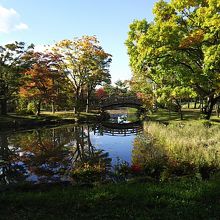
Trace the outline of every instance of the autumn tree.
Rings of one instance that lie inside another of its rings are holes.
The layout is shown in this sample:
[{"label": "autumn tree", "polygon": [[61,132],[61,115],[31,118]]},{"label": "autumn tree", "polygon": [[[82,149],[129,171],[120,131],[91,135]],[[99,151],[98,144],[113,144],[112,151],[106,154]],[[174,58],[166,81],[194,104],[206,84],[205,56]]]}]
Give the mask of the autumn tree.
[{"label": "autumn tree", "polygon": [[106,91],[105,91],[103,87],[101,87],[97,89],[95,93],[95,95],[98,100],[108,97],[108,95]]},{"label": "autumn tree", "polygon": [[74,112],[79,112],[80,103],[82,100],[82,96],[83,92],[86,92],[87,108],[87,112],[89,108],[90,96],[93,91],[94,91],[96,86],[101,84],[110,80],[109,67],[111,60],[111,55],[105,52],[101,46],[100,46],[99,42],[95,36],[84,36],[80,38],[76,38],[72,40],[63,40],[57,43],[53,49],[54,52],[62,57],[59,63],[59,71],[62,71],[71,84],[73,89],[75,99],[74,106]]},{"label": "autumn tree", "polygon": [[[28,70],[23,73],[22,84],[20,88],[20,96],[27,99],[32,101],[35,103],[37,111],[37,115],[41,114],[40,113],[41,105],[43,103],[50,103],[54,104],[54,103],[58,96],[58,90],[59,86],[58,81],[62,79],[56,69],[55,70],[57,60],[57,56],[55,56],[51,53],[42,53],[36,52],[32,54],[32,59],[35,61],[32,66]],[[53,110],[54,112],[54,107]]]},{"label": "autumn tree", "polygon": [[155,4],[154,10],[153,10],[155,17],[153,22],[148,24],[146,20],[139,21],[135,21],[131,24],[128,39],[126,43],[130,59],[130,64],[135,76],[144,75],[153,82],[160,85],[159,88],[165,86],[169,86],[169,82],[167,78],[171,79],[175,81],[175,85],[172,89],[185,87],[191,88],[201,97],[207,100],[204,112],[208,120],[212,114],[213,107],[220,98],[220,80],[219,76],[220,66],[220,37],[220,4],[215,0],[172,0],[168,3],[162,0]]},{"label": "autumn tree", "polygon": [[20,74],[22,70],[23,70],[29,66],[29,61],[25,59],[23,59],[25,55],[32,51],[34,46],[32,45],[26,46],[25,43],[21,42],[13,42],[15,43],[8,44],[4,46],[0,46],[0,114],[4,114],[3,115],[7,114],[7,105],[8,101],[11,101],[15,99],[17,95],[19,88],[21,74]]}]

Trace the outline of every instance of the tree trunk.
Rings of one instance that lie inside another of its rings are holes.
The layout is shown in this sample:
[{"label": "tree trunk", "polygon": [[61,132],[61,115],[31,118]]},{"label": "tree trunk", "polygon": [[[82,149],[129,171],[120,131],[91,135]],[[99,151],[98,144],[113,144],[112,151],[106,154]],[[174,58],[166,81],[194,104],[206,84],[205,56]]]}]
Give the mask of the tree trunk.
[{"label": "tree trunk", "polygon": [[196,107],[197,103],[197,99],[195,99],[194,108],[195,110],[197,106]]},{"label": "tree trunk", "polygon": [[77,114],[79,110],[79,89],[77,89],[75,95],[75,101],[73,109],[75,115],[76,114]]},{"label": "tree trunk", "polygon": [[87,92],[86,103],[86,112],[88,113],[89,112],[90,104],[90,95],[89,88]]},{"label": "tree trunk", "polygon": [[180,103],[177,99],[176,102],[178,106],[178,111],[180,115],[180,119],[183,120],[183,115],[182,108],[181,101],[180,99]]},{"label": "tree trunk", "polygon": [[51,104],[51,108],[53,115],[55,112],[55,104],[53,100]]},{"label": "tree trunk", "polygon": [[199,100],[199,106],[201,113],[203,110],[203,106],[204,108],[203,103],[203,98],[200,97]]},{"label": "tree trunk", "polygon": [[1,110],[0,115],[6,115],[7,113],[7,100],[6,99],[2,99],[1,102]]},{"label": "tree trunk", "polygon": [[209,120],[211,116],[214,106],[218,100],[219,98],[220,97],[214,98],[214,96],[212,96],[208,98],[208,100],[207,104],[204,108],[205,119]]},{"label": "tree trunk", "polygon": [[75,97],[75,101],[73,109],[74,114],[76,114],[78,111],[78,106],[77,108],[78,103],[78,99],[79,98]]},{"label": "tree trunk", "polygon": [[41,101],[39,101],[37,107],[37,116],[39,116],[41,112]]},{"label": "tree trunk", "polygon": [[86,113],[90,112],[89,111],[89,98],[87,96],[86,107]]},{"label": "tree trunk", "polygon": [[188,100],[188,110],[190,107],[190,100]]},{"label": "tree trunk", "polygon": [[180,119],[183,120],[183,116],[182,107],[179,108]]},{"label": "tree trunk", "polygon": [[215,104],[217,105],[216,109],[217,107],[217,117],[219,117],[220,113],[220,108],[219,104]]}]

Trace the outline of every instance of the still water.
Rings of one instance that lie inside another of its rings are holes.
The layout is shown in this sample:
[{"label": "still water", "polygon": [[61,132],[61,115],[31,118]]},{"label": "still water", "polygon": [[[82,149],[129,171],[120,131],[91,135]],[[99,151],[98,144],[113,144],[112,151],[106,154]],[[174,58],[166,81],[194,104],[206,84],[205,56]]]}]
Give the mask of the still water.
[{"label": "still water", "polygon": [[138,133],[140,133],[142,129],[141,125],[137,124],[110,125],[67,125],[54,128],[45,128],[33,130],[14,133],[0,133],[0,184],[7,184],[28,181],[33,183],[66,181],[70,181],[70,173],[81,164],[91,163],[92,160],[95,163],[99,164],[103,161],[112,169],[117,163],[126,161],[128,164],[132,164],[132,152],[134,140]]}]

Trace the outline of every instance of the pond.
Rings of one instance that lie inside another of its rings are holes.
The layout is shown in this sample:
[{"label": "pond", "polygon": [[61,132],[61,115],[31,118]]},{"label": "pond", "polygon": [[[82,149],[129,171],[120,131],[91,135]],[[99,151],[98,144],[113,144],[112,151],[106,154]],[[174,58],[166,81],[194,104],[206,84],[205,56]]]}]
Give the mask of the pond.
[{"label": "pond", "polygon": [[134,139],[142,129],[141,125],[137,123],[115,124],[108,124],[102,125],[87,124],[77,125],[71,124],[53,128],[43,128],[27,131],[7,133],[0,133],[0,178],[1,184],[6,184],[23,182],[44,183],[53,182],[70,181],[79,168],[87,169],[91,174],[91,167],[101,171],[114,168],[118,163],[125,162],[128,164],[132,164],[132,152]]}]

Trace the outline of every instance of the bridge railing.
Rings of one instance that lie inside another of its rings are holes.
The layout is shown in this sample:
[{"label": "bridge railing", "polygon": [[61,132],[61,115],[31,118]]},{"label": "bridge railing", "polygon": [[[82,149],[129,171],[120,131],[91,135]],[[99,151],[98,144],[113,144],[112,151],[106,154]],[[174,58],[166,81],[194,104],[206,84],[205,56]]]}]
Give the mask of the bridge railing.
[{"label": "bridge railing", "polygon": [[102,107],[114,105],[121,104],[131,104],[142,105],[142,103],[140,99],[139,99],[135,96],[131,96],[123,97],[125,96],[120,97],[120,96],[118,97],[108,97],[104,99],[101,99],[100,102],[100,106]]}]

